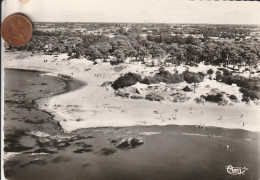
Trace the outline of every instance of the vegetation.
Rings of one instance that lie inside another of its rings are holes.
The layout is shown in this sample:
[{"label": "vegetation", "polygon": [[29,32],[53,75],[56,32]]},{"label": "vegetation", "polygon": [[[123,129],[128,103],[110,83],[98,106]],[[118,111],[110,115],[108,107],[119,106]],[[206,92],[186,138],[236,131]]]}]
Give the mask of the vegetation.
[{"label": "vegetation", "polygon": [[184,73],[183,71],[183,76],[185,81],[188,83],[198,83],[203,81],[204,79],[204,74],[199,72],[198,73],[186,71]]},{"label": "vegetation", "polygon": [[[254,26],[217,25],[191,25],[182,27],[181,25],[153,24],[130,24],[133,26],[126,31],[127,24],[70,24],[51,24],[49,28],[57,28],[57,30],[49,31],[43,29],[45,28],[37,28],[32,39],[27,45],[20,47],[14,49],[21,50],[38,52],[42,51],[47,54],[53,54],[66,53],[73,58],[79,58],[84,57],[90,60],[101,59],[108,60],[111,56],[115,58],[111,64],[117,64],[123,62],[128,58],[143,62],[148,58],[170,63],[177,64],[183,63],[193,65],[199,62],[203,62],[207,64],[217,64],[245,66],[251,67],[257,64],[260,58],[260,42],[253,34],[258,27]],[[88,29],[84,31],[74,30],[74,25],[76,30],[78,26]],[[70,29],[58,30],[59,28],[64,28],[64,26]],[[223,38],[218,40],[211,38],[213,37]],[[230,38],[230,42],[225,40]],[[11,45],[8,49],[12,49]],[[247,36],[251,38],[244,38]]]},{"label": "vegetation", "polygon": [[141,76],[134,73],[129,72],[129,73],[126,74],[120,77],[116,80],[114,82],[112,85],[112,87],[116,90],[120,88],[122,88],[130,86],[136,84],[136,83],[141,81]]},{"label": "vegetation", "polygon": [[146,99],[152,101],[159,101],[164,100],[164,97],[156,93],[149,93],[151,94],[147,94],[145,98]]},{"label": "vegetation", "polygon": [[[100,59],[106,61],[110,61],[113,66],[126,61],[136,61],[148,64],[148,61],[152,61],[152,65],[159,65],[174,64],[178,65],[182,63],[192,66],[197,66],[198,63],[202,62],[206,64],[228,66],[233,65],[233,71],[223,68],[219,68],[216,72],[216,80],[230,85],[235,84],[241,88],[240,91],[243,95],[243,101],[259,99],[260,86],[260,82],[259,78],[246,78],[238,75],[232,76],[233,72],[243,66],[250,71],[254,67],[259,63],[260,55],[259,26],[239,25],[191,25],[147,24],[101,23],[35,23],[37,27],[31,40],[27,45],[20,47],[14,47],[6,45],[8,50],[28,51],[33,53],[42,52],[46,54],[55,54],[66,53],[72,58],[86,58],[93,61]],[[141,82],[147,84],[163,82],[168,84],[173,83],[177,83],[185,81],[189,83],[194,83],[194,92],[196,83],[203,81],[205,75],[202,73],[197,73],[186,71],[181,74],[176,73],[172,74],[168,71],[162,69],[152,77],[145,77],[143,80],[140,76],[133,73],[129,73],[117,79],[112,85],[113,89],[117,89],[133,85],[137,82]],[[211,75],[215,72],[210,68],[206,74]],[[120,69],[115,69],[115,71],[120,71]],[[207,99],[211,100],[212,96]]]},{"label": "vegetation", "polygon": [[255,91],[244,88],[240,88],[240,92],[243,93],[243,97],[242,101],[248,102],[248,99],[255,100],[260,99],[260,95],[259,91]]},{"label": "vegetation", "polygon": [[211,69],[208,69],[207,72],[207,74],[211,75],[215,72]]},{"label": "vegetation", "polygon": [[237,100],[237,97],[235,95],[231,95],[228,97],[232,100]]},{"label": "vegetation", "polygon": [[254,100],[256,99],[260,99],[260,78],[256,77],[252,78],[247,78],[242,76],[236,75],[235,76],[231,75],[226,75],[228,76],[222,75],[218,75],[217,78],[218,81],[225,83],[229,85],[235,84],[240,87],[240,92],[243,93],[243,101],[248,101],[248,99]]},{"label": "vegetation", "polygon": [[176,74],[178,73],[172,74],[168,71],[162,70],[160,72],[156,74],[152,77],[145,77],[143,81],[141,82],[147,84],[158,83],[163,82],[167,84],[172,84],[182,82],[184,81],[184,79],[182,75],[183,74]]},{"label": "vegetation", "polygon": [[205,97],[205,100],[211,102],[217,103],[223,100],[223,95],[219,93],[215,95],[209,95]]}]

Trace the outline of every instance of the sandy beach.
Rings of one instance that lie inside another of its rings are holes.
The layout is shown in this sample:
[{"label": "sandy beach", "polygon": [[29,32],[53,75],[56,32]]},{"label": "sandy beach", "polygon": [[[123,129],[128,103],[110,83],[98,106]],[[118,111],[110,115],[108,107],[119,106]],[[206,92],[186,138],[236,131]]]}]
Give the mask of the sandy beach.
[{"label": "sandy beach", "polygon": [[[144,126],[157,125],[196,125],[202,127],[209,126],[256,131],[260,131],[259,121],[260,119],[260,106],[253,104],[237,103],[233,103],[233,105],[221,106],[212,103],[196,104],[193,99],[205,93],[210,88],[218,87],[222,91],[241,97],[242,96],[237,87],[226,85],[213,80],[206,79],[201,83],[199,83],[195,93],[187,91],[187,95],[192,99],[184,103],[176,103],[165,101],[157,102],[153,102],[142,99],[135,100],[133,99],[127,99],[115,96],[113,88],[100,86],[105,82],[115,80],[122,75],[128,72],[138,73],[142,75],[148,75],[156,72],[158,68],[154,67],[148,67],[138,64],[120,64],[120,72],[115,70],[115,66],[111,66],[110,63],[105,63],[93,65],[93,62],[85,59],[73,59],[67,60],[67,54],[56,55],[46,55],[42,54],[33,55],[27,52],[6,52],[4,59],[4,68],[12,68],[36,70],[51,72],[47,74],[56,76],[60,74],[68,75],[76,79],[83,81],[87,84],[80,89],[67,93],[48,98],[42,99],[38,102],[41,108],[53,114],[60,123],[63,129],[68,132],[83,128],[104,127],[120,127],[140,125]],[[209,68],[216,69],[216,67],[202,65],[194,69],[190,68],[190,71],[207,71]],[[176,67],[179,72],[185,71],[185,67]],[[185,87],[187,84],[182,83],[175,86]]]},{"label": "sandy beach", "polygon": [[[70,132],[64,132],[61,115],[52,116],[62,105],[58,104],[47,107],[55,98],[68,97],[65,95],[76,94],[89,86],[82,82],[59,75],[42,71],[11,69],[5,69],[5,79],[7,83],[5,87],[5,110],[4,129],[5,135],[4,158],[4,174],[6,179],[17,179],[21,180],[34,179],[96,179],[190,179],[194,177],[198,179],[232,179],[236,177],[227,173],[225,167],[230,164],[235,165],[242,163],[249,169],[242,179],[258,176],[259,161],[256,157],[258,153],[259,132],[255,132],[238,129],[229,129],[212,127],[177,125],[165,125],[167,115],[178,116],[178,112],[188,111],[191,115],[204,105],[190,107],[189,108],[182,103],[177,104],[178,111],[164,108],[169,108],[172,103],[164,101],[155,103],[145,100],[139,100],[123,99],[111,94],[114,102],[104,107],[116,112],[122,117],[127,117],[124,112],[120,112],[119,102],[124,105],[124,109],[128,115],[137,120],[145,119],[145,112],[149,118],[155,118],[153,122],[159,124],[150,126],[138,125],[133,125],[136,121],[131,122],[129,117],[126,127],[111,127],[122,125],[116,115],[109,111],[112,119],[102,118],[111,121],[110,127],[99,127],[97,126],[84,128],[79,127],[84,118],[77,119],[73,121],[80,129]],[[73,113],[82,111],[77,111],[77,107],[83,108],[82,104],[73,102],[65,107]],[[94,119],[101,125],[101,116],[97,112],[99,119]],[[130,106],[131,102],[138,105],[139,109]],[[140,111],[141,106],[145,106],[147,112]],[[211,104],[212,112],[217,108]],[[102,104],[102,98],[99,102],[94,104]],[[157,109],[149,115],[153,108]],[[134,110],[139,114],[134,114]],[[95,117],[94,112],[91,117]],[[197,120],[202,124],[202,120]],[[70,131],[69,127],[65,130]],[[208,148],[200,148],[205,146]]]}]

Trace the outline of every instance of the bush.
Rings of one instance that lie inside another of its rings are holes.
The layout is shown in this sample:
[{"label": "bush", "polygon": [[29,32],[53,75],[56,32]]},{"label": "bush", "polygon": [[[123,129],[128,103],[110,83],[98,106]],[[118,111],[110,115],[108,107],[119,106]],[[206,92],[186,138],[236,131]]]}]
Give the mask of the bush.
[{"label": "bush", "polygon": [[72,56],[72,51],[69,51],[68,54],[68,56]]},{"label": "bush", "polygon": [[143,99],[143,96],[139,95],[133,95],[129,97],[132,99]]},{"label": "bush", "polygon": [[208,71],[207,69],[207,74],[211,75],[215,72],[211,69],[209,69]]},{"label": "bush", "polygon": [[249,98],[243,95],[242,101],[247,103],[251,100]]},{"label": "bush", "polygon": [[185,71],[184,73],[183,71],[183,76],[185,81],[188,83],[195,83],[202,82],[204,79],[204,74],[200,72],[198,73]]},{"label": "bush", "polygon": [[242,101],[247,102],[249,101],[249,99],[253,100],[260,99],[260,78],[256,77],[252,78],[248,78],[241,76],[238,75],[234,76],[230,75],[226,76],[219,75],[217,78],[217,80],[229,85],[234,84],[235,84],[240,87],[240,91],[243,95],[243,97]]},{"label": "bush", "polygon": [[147,85],[152,83],[151,80],[151,78],[147,77],[145,77],[142,81],[141,79],[141,83],[146,84],[147,84]]},{"label": "bush", "polygon": [[245,88],[252,91],[260,91],[260,78],[255,77],[253,78],[248,78],[241,76],[237,75],[233,76],[232,75],[226,76],[220,76],[222,75],[218,76],[217,80],[229,85],[234,84],[242,88]]},{"label": "bush", "polygon": [[243,99],[249,99],[253,100],[260,99],[260,92],[256,91],[252,91],[245,88],[240,88],[240,92],[243,93]]},{"label": "bush", "polygon": [[228,105],[228,101],[226,99],[222,99],[222,101],[219,101],[218,104],[219,105],[223,106]]},{"label": "bush", "polygon": [[207,75],[202,72],[198,72],[198,76],[199,75],[204,78],[205,75]]},{"label": "bush", "polygon": [[159,101],[164,100],[164,96],[163,98],[161,95],[154,93],[149,93],[151,94],[147,94],[145,98],[146,99],[152,101]]},{"label": "bush", "polygon": [[232,75],[232,72],[224,68],[218,68],[218,70],[223,71],[223,75],[226,76]]},{"label": "bush", "polygon": [[235,95],[231,95],[228,97],[232,100],[237,100],[238,99]]},{"label": "bush", "polygon": [[129,98],[129,96],[130,94],[125,92],[117,91],[116,90],[115,95],[118,96],[125,98]]},{"label": "bush", "polygon": [[223,99],[223,95],[219,93],[215,95],[209,95],[205,97],[205,100],[211,102],[217,103],[222,101]]},{"label": "bush", "polygon": [[223,75],[226,76],[232,75],[232,72],[226,69],[223,69]]},{"label": "bush", "polygon": [[240,87],[244,87],[248,86],[249,80],[248,82],[248,78],[244,78],[246,77],[235,75],[237,76],[221,76],[221,82],[225,82],[224,83],[229,85],[234,84],[236,84]]},{"label": "bush", "polygon": [[112,87],[116,90],[120,88],[122,88],[130,86],[136,84],[136,83],[141,81],[141,76],[134,73],[128,72],[130,73],[125,74],[125,75],[120,77],[116,80],[114,82],[112,85]]},{"label": "bush", "polygon": [[203,99],[199,98],[195,98],[194,101],[198,104],[204,104],[205,103]]},{"label": "bush", "polygon": [[184,81],[184,79],[182,75],[180,74],[174,73],[176,74],[172,74],[168,71],[163,70],[159,70],[161,71],[153,76],[155,77],[145,77],[141,82],[146,84],[157,83],[163,82],[169,84],[179,83]]},{"label": "bush", "polygon": [[240,87],[240,91],[243,95],[243,97],[242,101],[247,102],[249,101],[249,99],[253,100],[260,99],[260,78],[256,77],[252,78],[248,78],[241,76],[238,75],[234,76],[230,75],[226,76],[219,75],[218,77],[217,75],[217,81],[219,81],[229,85],[234,84],[235,84]]},{"label": "bush", "polygon": [[220,71],[216,71],[216,80],[222,79],[221,78],[221,74],[222,75]]}]

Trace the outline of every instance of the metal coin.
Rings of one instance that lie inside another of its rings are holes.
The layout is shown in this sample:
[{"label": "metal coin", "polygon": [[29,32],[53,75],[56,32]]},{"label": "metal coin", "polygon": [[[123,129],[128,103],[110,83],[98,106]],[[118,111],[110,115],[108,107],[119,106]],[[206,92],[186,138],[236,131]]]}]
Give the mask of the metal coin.
[{"label": "metal coin", "polygon": [[3,38],[9,45],[17,47],[22,46],[28,43],[30,40],[32,36],[33,32],[33,28],[32,24],[29,19],[25,16],[17,13],[18,14],[13,14],[7,17],[3,22],[1,26],[1,34]]}]

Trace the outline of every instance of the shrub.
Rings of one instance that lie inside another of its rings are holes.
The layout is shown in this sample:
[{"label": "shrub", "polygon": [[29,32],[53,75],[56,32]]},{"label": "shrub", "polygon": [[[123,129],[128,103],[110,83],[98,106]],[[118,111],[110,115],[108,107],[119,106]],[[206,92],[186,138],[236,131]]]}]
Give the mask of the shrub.
[{"label": "shrub", "polygon": [[133,95],[129,97],[132,99],[143,99],[143,96],[139,95]]},{"label": "shrub", "polygon": [[234,84],[235,84],[240,87],[245,88],[252,91],[260,91],[260,78],[256,77],[252,78],[248,78],[241,76],[237,75],[233,76],[232,75],[226,76],[220,76],[222,75],[218,76],[217,80],[229,85]]},{"label": "shrub", "polygon": [[117,91],[116,90],[115,95],[118,96],[125,98],[129,98],[129,96],[130,94],[125,92]]},{"label": "shrub", "polygon": [[232,72],[224,68],[218,68],[218,70],[223,71],[223,75],[226,76],[232,75]]},{"label": "shrub", "polygon": [[222,100],[218,102],[218,106],[219,105],[223,106],[228,105],[228,101],[227,100],[223,98]]},{"label": "shrub", "polygon": [[241,76],[238,75],[234,76],[230,75],[226,76],[219,75],[217,78],[217,80],[229,85],[234,84],[235,84],[240,87],[240,92],[243,93],[243,101],[248,102],[248,98],[249,99],[253,100],[260,99],[260,78],[256,77],[252,78],[248,78]]},{"label": "shrub", "polygon": [[126,67],[121,66],[117,66],[113,69],[117,72],[123,71],[122,70]]},{"label": "shrub", "polygon": [[222,101],[223,99],[223,95],[219,93],[215,95],[209,95],[205,97],[205,100],[211,102],[217,103]]},{"label": "shrub", "polygon": [[205,103],[203,99],[199,98],[195,98],[194,101],[198,104],[204,104]]},{"label": "shrub", "polygon": [[141,83],[149,85],[147,84],[151,84],[151,78],[147,77],[145,77],[142,81],[141,79]]},{"label": "shrub", "polygon": [[112,85],[112,87],[116,90],[120,88],[122,88],[130,86],[136,84],[136,83],[141,81],[141,76],[134,73],[128,72],[130,73],[125,74],[125,75],[120,77],[116,80],[114,82]]},{"label": "shrub", "polygon": [[252,100],[260,99],[260,92],[256,91],[252,91],[245,88],[240,88],[240,92],[243,93],[243,99],[247,99],[248,98]]},{"label": "shrub", "polygon": [[183,76],[185,81],[188,83],[195,83],[202,82],[204,79],[204,74],[200,72],[198,73],[185,71],[184,73],[183,71]]},{"label": "shrub", "polygon": [[199,75],[204,78],[205,75],[207,75],[202,72],[198,72],[198,76]]},{"label": "shrub", "polygon": [[249,98],[243,95],[242,101],[247,103],[251,100]]},{"label": "shrub", "polygon": [[72,56],[72,51],[69,51],[68,54],[68,56]]},{"label": "shrub", "polygon": [[244,78],[246,77],[235,75],[237,76],[222,76],[221,79],[222,79],[221,82],[225,82],[224,83],[229,85],[234,84],[236,84],[240,87],[244,87],[248,86],[249,80],[248,82],[248,78]]},{"label": "shrub", "polygon": [[226,69],[223,69],[223,75],[226,76],[232,75],[232,72]]},{"label": "shrub", "polygon": [[205,100],[206,96],[205,95],[201,95],[200,98]]},{"label": "shrub", "polygon": [[112,82],[111,81],[107,81],[101,84],[103,85],[100,86],[105,87],[112,84]]},{"label": "shrub", "polygon": [[208,71],[207,69],[207,74],[211,75],[215,72],[211,69],[209,69]]},{"label": "shrub", "polygon": [[110,61],[110,64],[113,66],[118,65],[122,63],[122,61]]},{"label": "shrub", "polygon": [[222,76],[222,75],[220,71],[216,71],[216,80],[219,81],[221,80]]},{"label": "shrub", "polygon": [[165,98],[160,95],[156,93],[151,93],[146,95],[145,99],[152,101],[158,101],[165,100],[163,99]]},{"label": "shrub", "polygon": [[153,76],[155,77],[145,77],[142,81],[142,83],[149,84],[154,83],[158,83],[163,82],[169,84],[179,83],[184,81],[184,79],[182,75],[180,74],[174,73],[176,74],[172,74],[168,71],[163,70],[159,70],[161,71]]},{"label": "shrub", "polygon": [[221,75],[221,71],[217,70],[219,71],[216,71],[216,75]]},{"label": "shrub", "polygon": [[237,100],[237,97],[235,95],[231,95],[228,97],[232,100]]}]

